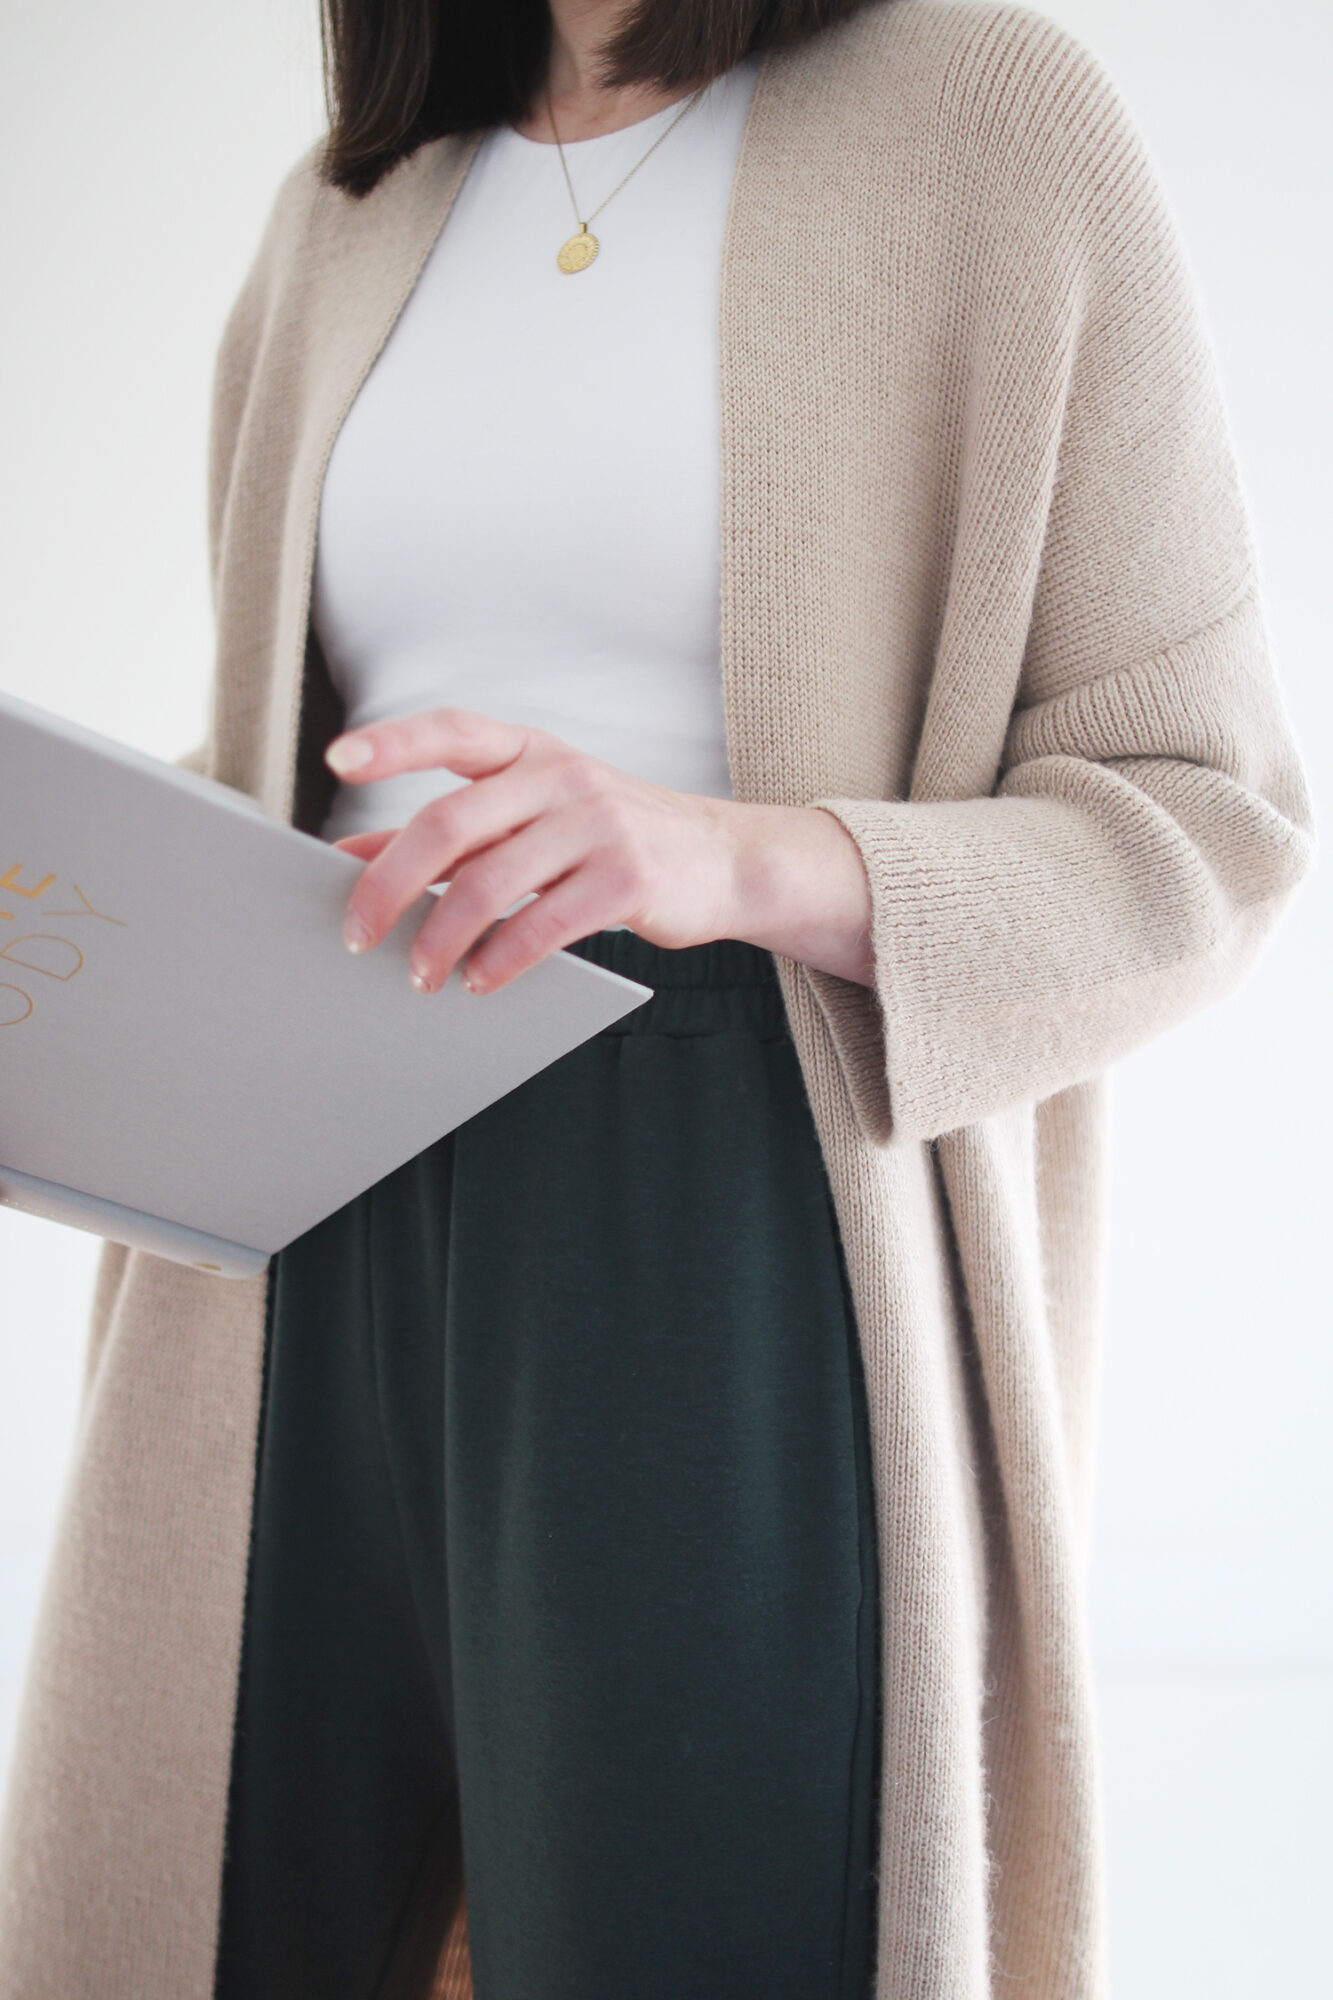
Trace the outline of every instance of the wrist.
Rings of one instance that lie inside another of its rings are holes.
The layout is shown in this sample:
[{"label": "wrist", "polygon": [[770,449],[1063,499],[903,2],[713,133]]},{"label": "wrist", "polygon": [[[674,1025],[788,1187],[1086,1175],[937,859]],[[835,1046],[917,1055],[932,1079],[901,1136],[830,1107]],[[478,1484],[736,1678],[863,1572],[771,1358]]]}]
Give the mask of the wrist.
[{"label": "wrist", "polygon": [[866,985],[873,985],[874,971],[870,936],[872,911],[869,884],[858,846],[839,820],[821,808],[737,804],[729,829],[731,898],[729,934],[814,967]]}]

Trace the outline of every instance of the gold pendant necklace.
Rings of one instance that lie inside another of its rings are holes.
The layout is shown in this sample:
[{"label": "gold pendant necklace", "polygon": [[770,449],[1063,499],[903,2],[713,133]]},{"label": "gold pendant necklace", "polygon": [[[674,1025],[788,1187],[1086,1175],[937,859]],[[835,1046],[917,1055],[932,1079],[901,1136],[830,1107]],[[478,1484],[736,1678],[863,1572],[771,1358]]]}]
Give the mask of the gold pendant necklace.
[{"label": "gold pendant necklace", "polygon": [[572,274],[587,268],[596,257],[600,246],[597,238],[589,232],[585,224],[581,223],[578,233],[570,237],[561,247],[556,260],[561,271]]},{"label": "gold pendant necklace", "polygon": [[590,232],[589,225],[663,142],[702,95],[705,85],[691,95],[671,122],[611,192],[585,220],[581,217],[562,144],[555,123],[548,85],[546,93],[546,107],[578,228],[561,246],[556,258],[558,269],[567,274],[575,274],[588,268],[600,253],[599,239]]}]

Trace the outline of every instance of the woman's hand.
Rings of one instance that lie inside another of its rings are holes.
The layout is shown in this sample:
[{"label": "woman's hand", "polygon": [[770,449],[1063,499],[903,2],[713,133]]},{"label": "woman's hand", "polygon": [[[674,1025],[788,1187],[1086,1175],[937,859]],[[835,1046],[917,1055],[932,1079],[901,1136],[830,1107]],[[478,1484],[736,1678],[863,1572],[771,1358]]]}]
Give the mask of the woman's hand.
[{"label": "woman's hand", "polygon": [[[838,821],[818,808],[756,805],[680,793],[624,774],[540,731],[453,709],[443,709],[343,734],[325,752],[330,769],[350,784],[381,780],[409,771],[443,768],[474,781],[425,806],[400,830],[351,837],[336,844],[367,862],[349,902],[343,935],[354,952],[376,945],[431,884],[449,884],[417,932],[410,957],[413,984],[433,992],[465,961],[464,981],[475,993],[498,988],[557,948],[622,922],[650,942],[673,948],[726,937],[742,939],[862,983],[871,984],[870,895],[858,848]],[[498,918],[532,891],[537,896],[495,930]]]}]

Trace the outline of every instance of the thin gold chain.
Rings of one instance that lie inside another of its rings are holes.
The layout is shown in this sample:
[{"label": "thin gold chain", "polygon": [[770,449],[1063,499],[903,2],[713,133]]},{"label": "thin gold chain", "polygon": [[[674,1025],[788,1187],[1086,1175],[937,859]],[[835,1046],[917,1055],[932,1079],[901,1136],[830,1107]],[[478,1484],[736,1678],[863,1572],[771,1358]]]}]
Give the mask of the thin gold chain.
[{"label": "thin gold chain", "polygon": [[546,106],[576,220],[581,231],[586,233],[590,224],[623,188],[629,180],[665,140],[703,94],[705,86],[694,92],[686,101],[677,115],[605,199],[585,219],[580,213],[562,144],[556,127],[548,85],[546,91]]}]

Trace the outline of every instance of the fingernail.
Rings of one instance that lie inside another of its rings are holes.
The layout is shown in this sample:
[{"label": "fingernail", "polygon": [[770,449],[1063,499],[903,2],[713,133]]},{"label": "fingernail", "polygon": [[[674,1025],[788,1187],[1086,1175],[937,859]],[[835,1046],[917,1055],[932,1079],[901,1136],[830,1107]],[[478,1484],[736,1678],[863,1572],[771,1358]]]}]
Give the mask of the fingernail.
[{"label": "fingernail", "polygon": [[372,760],[374,753],[373,747],[367,739],[353,736],[337,739],[329,746],[325,754],[326,761],[336,774],[344,775],[363,767]]},{"label": "fingernail", "polygon": [[460,975],[462,985],[469,993],[481,993],[485,991],[487,984],[485,975],[465,968]]},{"label": "fingernail", "polygon": [[426,973],[413,967],[410,971],[411,984],[418,992],[429,993],[432,989],[429,977]]},{"label": "fingernail", "polygon": [[368,927],[360,917],[354,914],[348,914],[345,918],[343,926],[343,939],[348,950],[354,953],[361,953],[371,944],[371,933]]}]

